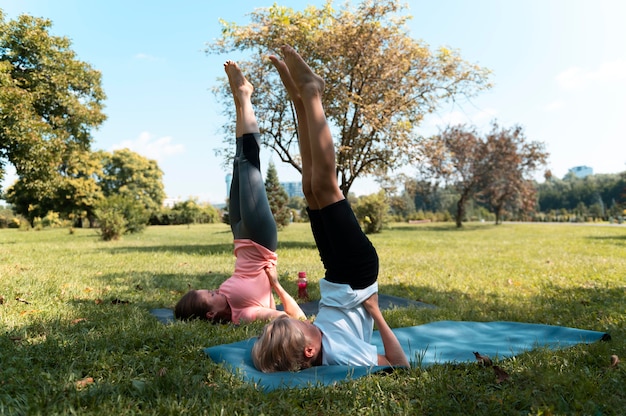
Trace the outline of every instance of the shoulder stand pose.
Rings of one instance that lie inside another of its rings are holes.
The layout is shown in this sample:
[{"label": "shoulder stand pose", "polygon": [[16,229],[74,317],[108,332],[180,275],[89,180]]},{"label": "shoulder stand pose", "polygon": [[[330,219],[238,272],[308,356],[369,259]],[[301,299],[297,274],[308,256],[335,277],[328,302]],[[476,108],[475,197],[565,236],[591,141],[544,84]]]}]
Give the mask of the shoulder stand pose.
[{"label": "shoulder stand pose", "polygon": [[[276,278],[276,268],[277,229],[268,201],[260,168],[259,152],[260,138],[259,128],[251,102],[253,87],[244,76],[236,63],[228,60],[224,65],[228,77],[236,108],[236,151],[233,164],[233,170],[229,201],[229,212],[231,228],[234,237],[235,267],[233,275],[220,285],[219,289],[211,290],[191,290],[180,299],[175,308],[175,316],[180,319],[198,318],[220,323],[229,322],[237,323],[272,319],[283,315],[298,318],[304,318],[304,314],[295,301],[282,287]],[[284,306],[285,312],[277,311],[272,293],[273,287]]]},{"label": "shoulder stand pose", "polygon": [[[321,101],[325,82],[314,73],[295,50],[289,46],[282,46],[284,61],[272,55],[270,59],[278,71],[296,109],[302,166],[302,181],[313,235],[326,271],[320,282],[321,299],[319,311],[314,324],[287,317],[277,319],[267,324],[251,351],[256,368],[264,372],[295,371],[313,366],[338,364],[371,366],[376,365],[409,366],[408,361],[396,337],[384,319],[378,304],[378,257],[374,247],[362,231],[350,206],[337,185],[334,146]],[[375,346],[370,344],[374,323],[378,327],[384,346],[384,355],[379,355]]]}]

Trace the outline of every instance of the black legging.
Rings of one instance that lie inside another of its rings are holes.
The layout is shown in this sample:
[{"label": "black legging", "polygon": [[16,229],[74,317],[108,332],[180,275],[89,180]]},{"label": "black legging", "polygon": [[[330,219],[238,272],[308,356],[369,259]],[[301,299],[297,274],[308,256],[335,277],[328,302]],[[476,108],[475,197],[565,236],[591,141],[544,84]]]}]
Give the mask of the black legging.
[{"label": "black legging", "polygon": [[377,253],[374,247],[362,230],[347,200],[345,199],[318,210],[307,209],[309,215],[311,227],[316,244],[326,271],[325,277],[327,281],[337,283],[348,284],[354,289],[363,289],[374,283],[377,279],[379,268],[379,261]]},{"label": "black legging", "polygon": [[233,174],[230,191],[229,204],[229,216],[232,233],[235,239],[249,239],[273,251],[277,250],[277,227],[269,205],[260,168],[259,151],[260,133],[248,133],[236,139],[236,152],[233,164]]}]

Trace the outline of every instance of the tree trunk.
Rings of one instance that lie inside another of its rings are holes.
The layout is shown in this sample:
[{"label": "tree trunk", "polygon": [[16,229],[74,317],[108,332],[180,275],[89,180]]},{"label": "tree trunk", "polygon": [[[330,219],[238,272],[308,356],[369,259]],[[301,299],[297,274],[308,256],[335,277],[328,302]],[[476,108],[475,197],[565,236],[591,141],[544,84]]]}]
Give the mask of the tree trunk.
[{"label": "tree trunk", "polygon": [[456,223],[456,227],[461,229],[462,225],[462,221],[465,213],[466,195],[462,195],[457,204]]}]

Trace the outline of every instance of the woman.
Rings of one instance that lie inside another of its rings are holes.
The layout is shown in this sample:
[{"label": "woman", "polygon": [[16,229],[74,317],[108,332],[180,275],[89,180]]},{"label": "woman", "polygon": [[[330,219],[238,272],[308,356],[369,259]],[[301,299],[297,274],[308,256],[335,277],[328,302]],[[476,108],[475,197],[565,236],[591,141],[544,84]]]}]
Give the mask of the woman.
[{"label": "woman", "polygon": [[[321,301],[314,324],[287,317],[268,323],[251,351],[255,366],[263,372],[284,371],[295,371],[317,365],[376,365],[409,366],[408,361],[396,337],[384,319],[378,304],[378,257],[374,247],[362,231],[350,206],[338,186],[336,175],[334,145],[322,104],[324,81],[314,73],[295,50],[288,46],[283,46],[284,62],[272,55],[270,59],[278,71],[296,109],[302,166],[302,181],[313,235],[326,271],[320,282]],[[384,354],[378,354],[375,346],[370,344],[374,323],[378,326],[384,347]],[[273,286],[277,284],[276,276],[268,273]]]},{"label": "woman", "polygon": [[284,290],[276,280],[273,287],[284,306],[285,312],[277,311],[268,277],[269,273],[276,273],[277,228],[269,206],[260,168],[259,152],[260,138],[259,128],[251,102],[251,96],[254,89],[251,83],[245,78],[237,64],[231,60],[223,64],[228,77],[236,108],[236,151],[233,164],[233,172],[229,202],[229,213],[232,233],[234,238],[235,270],[232,276],[214,290],[191,290],[180,299],[175,308],[175,316],[179,319],[199,318],[218,323],[232,322],[236,324],[258,320],[268,320],[284,315],[304,319],[304,315],[293,298]]}]

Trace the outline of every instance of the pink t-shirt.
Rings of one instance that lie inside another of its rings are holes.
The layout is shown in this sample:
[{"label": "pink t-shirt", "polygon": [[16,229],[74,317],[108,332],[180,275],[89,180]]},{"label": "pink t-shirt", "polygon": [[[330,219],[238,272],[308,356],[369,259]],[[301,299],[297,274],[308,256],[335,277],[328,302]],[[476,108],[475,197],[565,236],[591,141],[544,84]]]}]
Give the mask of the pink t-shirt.
[{"label": "pink t-shirt", "polygon": [[238,324],[242,320],[247,322],[254,321],[259,309],[276,309],[271,287],[265,269],[269,266],[275,266],[277,262],[277,257],[276,253],[248,239],[235,239],[234,244],[234,252],[236,257],[234,274],[220,286],[219,291],[226,296],[232,312],[232,322]]}]

